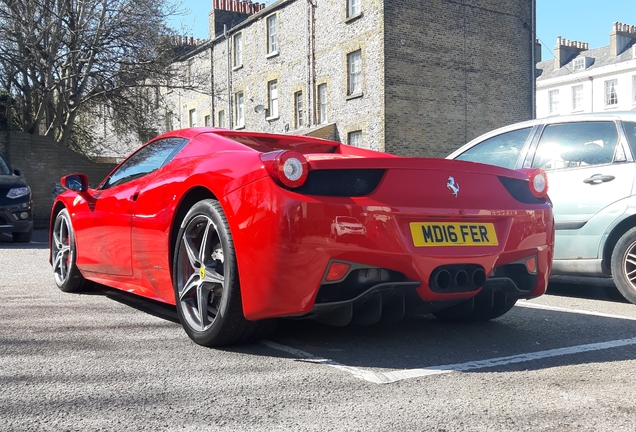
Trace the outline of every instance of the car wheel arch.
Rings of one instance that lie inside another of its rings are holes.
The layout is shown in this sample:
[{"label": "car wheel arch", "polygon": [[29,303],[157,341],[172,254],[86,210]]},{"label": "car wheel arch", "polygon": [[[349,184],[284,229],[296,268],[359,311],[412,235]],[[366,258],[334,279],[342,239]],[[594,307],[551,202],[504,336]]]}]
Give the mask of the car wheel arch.
[{"label": "car wheel arch", "polygon": [[603,246],[602,265],[603,270],[607,275],[611,275],[611,259],[616,245],[620,238],[628,231],[636,226],[636,215],[632,215],[622,221],[611,230]]},{"label": "car wheel arch", "polygon": [[[66,208],[66,206],[61,201],[57,201],[54,205],[51,211],[50,221],[50,225],[51,229],[49,229],[48,237],[49,241],[50,245],[52,241],[52,232],[53,232],[52,228],[56,219],[58,215],[62,210]],[[52,256],[49,256],[49,262],[52,263]]]},{"label": "car wheel arch", "polygon": [[[173,218],[170,229],[170,242],[168,250],[169,256],[169,262],[172,263],[174,258],[174,253],[176,246],[180,226],[186,215],[192,206],[198,202],[205,199],[213,199],[218,200],[215,194],[207,188],[202,186],[197,186],[184,193],[174,212]],[[171,281],[173,275],[171,273]]]}]

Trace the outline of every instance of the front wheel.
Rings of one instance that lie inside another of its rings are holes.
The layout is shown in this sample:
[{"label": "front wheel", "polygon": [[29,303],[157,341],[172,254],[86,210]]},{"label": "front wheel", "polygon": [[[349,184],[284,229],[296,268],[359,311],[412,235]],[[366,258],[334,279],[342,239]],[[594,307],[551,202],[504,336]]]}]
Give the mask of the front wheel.
[{"label": "front wheel", "polygon": [[57,214],[54,224],[51,242],[51,257],[55,282],[59,289],[65,292],[76,292],[86,290],[92,284],[82,276],[76,265],[76,253],[75,238],[68,211],[64,209]]},{"label": "front wheel", "polygon": [[250,321],[243,316],[241,296],[234,246],[225,215],[219,203],[211,198],[199,202],[193,206],[187,214],[179,231],[173,265],[175,299],[179,318],[185,331],[195,343],[206,346],[219,346],[253,342],[261,338],[272,326],[272,320]]},{"label": "front wheel", "polygon": [[611,269],[613,278],[616,286],[620,293],[630,302],[636,304],[636,228],[632,228],[624,234],[617,243],[612,254],[611,263]]}]

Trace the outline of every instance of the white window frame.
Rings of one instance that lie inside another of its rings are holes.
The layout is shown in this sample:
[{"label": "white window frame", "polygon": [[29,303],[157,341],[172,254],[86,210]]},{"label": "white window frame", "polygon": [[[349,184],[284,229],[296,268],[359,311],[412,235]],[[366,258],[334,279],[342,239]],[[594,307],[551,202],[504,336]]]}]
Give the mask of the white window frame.
[{"label": "white window frame", "polygon": [[197,127],[197,122],[196,109],[190,109],[188,113],[189,125],[190,129],[191,128]]},{"label": "white window frame", "polygon": [[347,134],[347,143],[350,145],[358,147],[362,147],[362,139],[363,137],[362,130],[354,130],[356,131],[352,131]]},{"label": "white window frame", "polygon": [[222,128],[226,128],[226,121],[225,110],[220,110],[218,113],[218,126]]},{"label": "white window frame", "polygon": [[204,118],[204,126],[206,127],[210,127],[211,125],[211,116],[209,115],[205,115]]},{"label": "white window frame", "polygon": [[605,107],[613,107],[618,106],[618,89],[617,91],[618,83],[618,79],[612,79],[604,81],[604,99]]},{"label": "white window frame", "polygon": [[327,84],[323,83],[318,85],[317,89],[318,99],[318,118],[319,124],[325,124],[328,122],[327,109]]},{"label": "white window frame", "polygon": [[303,91],[298,91],[294,93],[294,100],[295,122],[296,129],[304,127],[303,103]]},{"label": "white window frame", "polygon": [[236,69],[243,65],[242,60],[242,51],[243,53],[242,44],[243,44],[242,39],[242,32],[238,32],[240,33],[235,34],[233,40],[234,55],[233,56],[233,65]]},{"label": "white window frame", "polygon": [[241,90],[240,92],[235,93],[236,120],[236,127],[245,127],[245,119],[244,100],[245,102],[244,94]]},{"label": "white window frame", "polygon": [[583,99],[584,95],[583,90],[583,85],[579,84],[571,87],[572,93],[572,111],[579,111],[583,109]]},{"label": "white window frame", "polygon": [[573,71],[585,70],[586,61],[585,57],[577,57],[579,58],[575,58],[573,62]]},{"label": "white window frame", "polygon": [[268,96],[268,114],[267,118],[271,118],[271,119],[279,117],[279,109],[278,84],[278,80],[273,80],[268,82],[267,86]]},{"label": "white window frame", "polygon": [[549,113],[552,114],[558,114],[559,112],[559,90],[557,89],[555,90],[550,90],[548,93]]},{"label": "white window frame", "polygon": [[348,77],[347,84],[348,86],[347,91],[347,95],[354,95],[362,93],[362,59],[361,50],[358,50],[347,54],[347,69]]},{"label": "white window frame", "polygon": [[347,0],[347,17],[353,17],[359,15],[361,12],[361,0]]},{"label": "white window frame", "polygon": [[636,75],[633,75],[632,78],[632,101],[635,105],[636,103]]},{"label": "white window frame", "polygon": [[267,54],[274,54],[278,52],[277,47],[277,17],[275,13],[266,19],[267,35]]}]

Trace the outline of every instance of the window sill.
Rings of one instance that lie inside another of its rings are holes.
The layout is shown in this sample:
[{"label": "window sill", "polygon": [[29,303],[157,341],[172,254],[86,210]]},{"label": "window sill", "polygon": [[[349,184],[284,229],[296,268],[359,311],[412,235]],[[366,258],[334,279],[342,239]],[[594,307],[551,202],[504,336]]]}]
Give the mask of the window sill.
[{"label": "window sill", "polygon": [[360,93],[356,93],[346,96],[346,99],[347,101],[363,97],[364,92],[358,92]]},{"label": "window sill", "polygon": [[357,14],[346,18],[344,21],[345,25],[349,23],[357,20],[363,16],[363,13],[361,12]]},{"label": "window sill", "polygon": [[243,68],[243,64],[240,65],[236,66],[235,65],[232,69],[233,72],[239,70]]},{"label": "window sill", "polygon": [[240,130],[245,129],[245,125],[243,124],[244,125],[239,125],[234,127],[233,129],[236,130]]},{"label": "window sill", "polygon": [[612,105],[606,106],[603,108],[606,110],[616,110],[620,107],[619,106],[617,103],[616,105]]},{"label": "window sill", "polygon": [[266,117],[265,120],[269,122],[277,120],[280,118],[277,114],[276,116]]},{"label": "window sill", "polygon": [[275,57],[279,55],[279,52],[278,51],[274,51],[274,52],[269,53],[266,55],[266,59],[269,59]]}]

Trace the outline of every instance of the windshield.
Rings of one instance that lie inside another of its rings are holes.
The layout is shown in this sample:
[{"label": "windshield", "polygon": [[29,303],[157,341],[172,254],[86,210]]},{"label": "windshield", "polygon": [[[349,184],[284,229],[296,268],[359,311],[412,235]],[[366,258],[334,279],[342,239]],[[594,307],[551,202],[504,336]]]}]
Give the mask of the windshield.
[{"label": "windshield", "polygon": [[4,159],[0,155],[0,175],[10,175],[11,173],[11,171],[8,166]]}]

